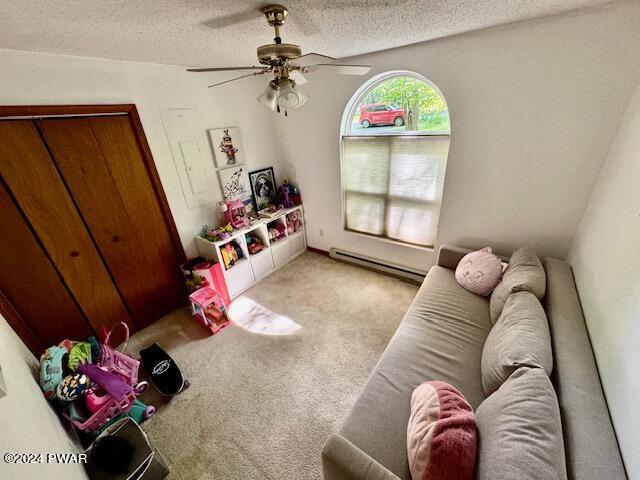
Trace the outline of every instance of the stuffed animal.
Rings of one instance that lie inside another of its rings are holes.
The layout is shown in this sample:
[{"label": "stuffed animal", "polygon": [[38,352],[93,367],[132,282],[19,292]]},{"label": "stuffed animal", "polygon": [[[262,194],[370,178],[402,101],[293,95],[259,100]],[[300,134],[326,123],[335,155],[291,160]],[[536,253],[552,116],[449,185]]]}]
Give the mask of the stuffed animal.
[{"label": "stuffed animal", "polygon": [[464,256],[460,261],[455,271],[455,277],[458,283],[467,290],[476,294],[488,297],[500,281],[505,267],[499,257],[492,253],[491,247],[486,247],[480,250],[472,252]]},{"label": "stuffed animal", "polygon": [[286,208],[290,208],[294,206],[294,205],[290,198],[290,191],[288,181],[287,179],[284,179],[284,183],[280,186],[278,190],[279,194],[279,203],[282,207]]},{"label": "stuffed animal", "polygon": [[297,209],[296,211],[290,213],[287,217],[287,229],[289,234],[291,234],[300,231],[302,228],[302,223],[300,213]]}]

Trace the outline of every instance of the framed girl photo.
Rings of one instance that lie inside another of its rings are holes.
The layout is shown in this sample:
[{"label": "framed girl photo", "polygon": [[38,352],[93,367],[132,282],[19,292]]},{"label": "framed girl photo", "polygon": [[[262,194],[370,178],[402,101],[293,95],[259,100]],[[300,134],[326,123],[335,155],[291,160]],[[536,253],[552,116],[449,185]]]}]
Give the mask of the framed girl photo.
[{"label": "framed girl photo", "polygon": [[208,130],[209,135],[212,147],[214,151],[214,155],[216,167],[220,168],[231,167],[236,165],[240,165],[245,163],[244,151],[241,139],[240,129],[236,127],[227,127],[229,128],[214,129]]},{"label": "framed girl photo", "polygon": [[249,172],[249,178],[252,192],[255,200],[256,210],[258,211],[276,204],[276,188],[275,177],[273,167],[268,167],[262,169]]}]

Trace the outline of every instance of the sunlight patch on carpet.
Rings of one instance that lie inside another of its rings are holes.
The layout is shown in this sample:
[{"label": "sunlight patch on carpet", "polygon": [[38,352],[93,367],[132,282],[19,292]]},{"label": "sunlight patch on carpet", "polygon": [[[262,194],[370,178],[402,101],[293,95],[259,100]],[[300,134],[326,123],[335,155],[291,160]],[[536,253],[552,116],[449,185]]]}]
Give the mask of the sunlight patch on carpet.
[{"label": "sunlight patch on carpet", "polygon": [[246,297],[238,297],[233,301],[228,310],[229,318],[237,325],[254,333],[273,335],[287,335],[292,334],[299,330],[301,326],[287,317],[275,313],[265,307]]}]

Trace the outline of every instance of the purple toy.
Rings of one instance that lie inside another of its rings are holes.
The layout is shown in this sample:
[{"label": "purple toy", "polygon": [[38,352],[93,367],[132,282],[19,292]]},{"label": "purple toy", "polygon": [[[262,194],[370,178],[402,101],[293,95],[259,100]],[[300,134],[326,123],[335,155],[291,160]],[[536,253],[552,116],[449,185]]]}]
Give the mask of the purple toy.
[{"label": "purple toy", "polygon": [[279,194],[280,204],[285,208],[290,208],[294,206],[293,202],[291,201],[289,195],[290,195],[289,186],[286,178],[284,182],[279,188]]},{"label": "purple toy", "polygon": [[99,385],[106,393],[116,399],[121,399],[127,396],[131,392],[133,391],[133,387],[124,382],[119,375],[105,371],[97,366],[92,364],[84,364],[78,367],[78,372],[86,375],[91,379],[92,383]]}]

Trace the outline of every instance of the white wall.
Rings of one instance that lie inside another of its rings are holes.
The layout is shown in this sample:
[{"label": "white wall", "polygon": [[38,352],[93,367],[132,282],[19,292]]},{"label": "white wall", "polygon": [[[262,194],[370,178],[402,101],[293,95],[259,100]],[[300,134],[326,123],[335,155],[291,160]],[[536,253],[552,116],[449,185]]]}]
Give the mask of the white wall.
[{"label": "white wall", "polygon": [[640,83],[633,99],[588,205],[568,257],[571,263],[609,407],[630,479],[640,479],[640,413],[637,408],[640,403],[640,385],[638,373],[640,362],[640,283],[638,275],[640,264]]},{"label": "white wall", "polygon": [[83,465],[46,464],[47,453],[73,453],[81,451],[64,430],[58,416],[45,399],[37,382],[39,368],[38,362],[0,314],[0,384],[4,383],[1,389],[5,391],[4,395],[0,391],[0,454],[13,453],[42,453],[44,463],[37,463],[29,465],[8,463],[0,459],[0,478],[6,479],[29,478],[76,480],[87,479]]},{"label": "white wall", "polygon": [[[211,89],[206,88],[217,78],[209,74],[197,74],[185,72],[183,67],[126,62],[27,52],[0,49],[0,63],[2,70],[0,77],[0,104],[7,105],[126,103],[136,103],[177,228],[188,256],[198,255],[193,238],[203,224],[218,224],[216,204],[221,197],[208,140],[206,134],[207,129],[228,126],[240,126],[249,169],[277,165],[278,158],[276,154],[271,113],[256,102],[255,98],[264,87],[264,82],[257,79],[245,79],[231,86],[224,86]],[[205,207],[190,209],[186,203],[159,112],[170,108],[192,108],[198,112],[197,137],[207,170],[207,175],[214,184],[211,193],[211,203]]]},{"label": "white wall", "polygon": [[[452,122],[452,138],[437,243],[447,242],[473,247],[489,244],[502,253],[510,253],[513,248],[528,243],[542,255],[565,256],[640,71],[640,3],[634,2],[487,30],[349,59],[347,63],[365,63],[374,66],[369,77],[388,70],[407,69],[424,75],[441,89],[449,105]],[[312,80],[301,89],[312,97],[306,107],[276,120],[286,173],[300,185],[308,221],[308,244],[323,249],[337,247],[403,264],[426,269],[434,262],[434,254],[355,235],[342,230],[339,154],[339,125],[345,104],[367,77],[336,77],[320,73],[308,76]]]}]

